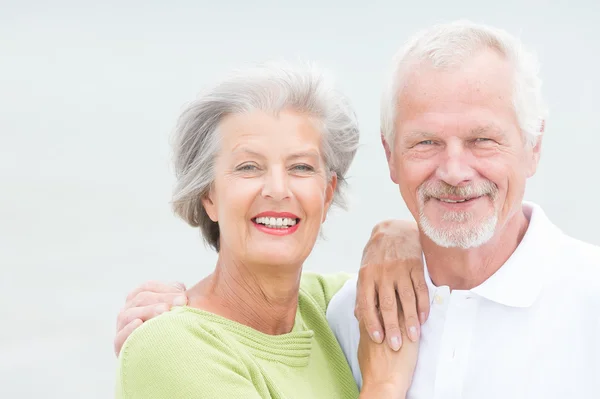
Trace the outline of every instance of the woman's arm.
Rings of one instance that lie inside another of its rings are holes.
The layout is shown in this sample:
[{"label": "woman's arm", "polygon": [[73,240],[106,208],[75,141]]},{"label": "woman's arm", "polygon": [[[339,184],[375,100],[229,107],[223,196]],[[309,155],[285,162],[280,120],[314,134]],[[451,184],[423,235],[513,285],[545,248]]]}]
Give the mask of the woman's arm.
[{"label": "woman's arm", "polygon": [[[418,354],[418,342],[405,341],[400,350],[394,351],[386,344],[373,342],[368,336],[365,325],[361,321],[360,326],[360,340],[358,352],[358,357],[363,383],[359,399],[405,399],[411,384]],[[402,319],[401,315],[397,316]]]}]

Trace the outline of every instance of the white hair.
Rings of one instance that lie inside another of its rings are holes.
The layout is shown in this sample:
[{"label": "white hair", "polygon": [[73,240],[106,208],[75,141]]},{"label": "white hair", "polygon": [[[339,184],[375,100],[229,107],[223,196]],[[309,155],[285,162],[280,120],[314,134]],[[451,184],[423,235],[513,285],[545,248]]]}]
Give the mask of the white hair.
[{"label": "white hair", "polygon": [[475,222],[471,221],[473,217],[471,213],[461,212],[447,212],[442,219],[444,221],[457,223],[457,225],[446,229],[435,227],[426,215],[422,209],[419,215],[419,225],[424,234],[432,240],[437,245],[446,248],[459,248],[466,249],[478,247],[488,242],[494,235],[498,221],[498,217],[496,213],[487,217],[482,221],[474,225],[467,225]]},{"label": "white hair", "polygon": [[334,194],[333,203],[344,207],[343,191],[346,185],[345,177],[358,147],[359,139],[359,130],[356,116],[346,97],[335,90],[332,83],[325,74],[312,64],[304,63],[269,62],[237,71],[202,94],[186,108],[179,119],[174,136],[175,168],[177,180],[172,200],[174,211],[189,224],[195,227],[199,226],[206,242],[215,249],[219,250],[219,226],[208,217],[201,200],[208,192],[214,180],[214,165],[220,142],[218,129],[225,116],[257,110],[270,112],[275,115],[287,108],[305,113],[315,119],[322,133],[322,148],[328,176],[337,175],[337,184]]},{"label": "white hair", "polygon": [[527,143],[534,144],[537,138],[542,132],[547,110],[542,97],[541,88],[542,82],[539,76],[539,65],[535,55],[526,50],[519,39],[502,30],[466,21],[457,21],[452,23],[434,26],[413,36],[395,56],[390,77],[384,89],[381,110],[381,132],[386,141],[392,145],[394,141],[397,103],[403,82],[411,67],[416,67],[425,62],[437,69],[443,70],[458,67],[478,50],[490,48],[499,52],[514,66],[514,79],[513,102],[518,121]]}]

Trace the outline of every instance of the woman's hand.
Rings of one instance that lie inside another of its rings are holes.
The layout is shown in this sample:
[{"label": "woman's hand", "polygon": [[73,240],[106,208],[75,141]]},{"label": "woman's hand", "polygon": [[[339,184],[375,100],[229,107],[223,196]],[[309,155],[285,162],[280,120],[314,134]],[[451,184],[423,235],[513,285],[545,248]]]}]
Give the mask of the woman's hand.
[{"label": "woman's hand", "polygon": [[360,322],[360,341],[358,351],[358,356],[363,382],[360,399],[369,399],[373,398],[384,399],[391,398],[404,399],[411,384],[418,354],[418,342],[406,340],[399,351],[394,351],[386,344],[373,342],[369,337],[364,322]]},{"label": "woman's hand", "polygon": [[153,281],[148,281],[131,292],[127,297],[125,306],[118,315],[117,320],[117,333],[114,340],[114,352],[118,356],[124,343],[131,333],[144,322],[165,312],[171,309],[172,306],[184,306],[187,302],[187,298],[185,293],[186,289],[182,283],[176,283],[170,284]]},{"label": "woman's hand", "polygon": [[412,342],[416,342],[420,335],[420,325],[425,322],[429,314],[429,295],[424,276],[424,270],[418,229],[416,223],[399,220],[391,220],[379,223],[373,230],[370,239],[364,249],[362,262],[358,280],[355,315],[359,321],[364,323],[364,327],[373,341],[377,343],[383,342],[384,337],[391,349],[399,350],[402,345],[402,338],[398,314],[403,313],[403,319],[407,321],[402,325]]}]

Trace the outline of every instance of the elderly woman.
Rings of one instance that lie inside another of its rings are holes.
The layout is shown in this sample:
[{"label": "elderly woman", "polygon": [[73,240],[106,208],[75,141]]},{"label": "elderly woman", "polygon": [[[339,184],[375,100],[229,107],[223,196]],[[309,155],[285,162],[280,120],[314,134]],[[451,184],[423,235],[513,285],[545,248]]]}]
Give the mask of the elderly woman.
[{"label": "elderly woman", "polygon": [[[312,68],[270,64],[244,71],[225,80],[205,93],[183,112],[176,130],[175,160],[177,180],[173,203],[176,213],[191,225],[200,227],[205,241],[219,253],[214,272],[187,291],[188,303],[152,319],[132,332],[121,350],[117,396],[123,398],[357,398],[359,393],[345,358],[324,316],[330,299],[350,276],[340,274],[326,277],[302,272],[303,263],[312,250],[328,211],[333,204],[343,204],[344,179],[358,146],[359,132],[355,116],[346,99],[333,89],[319,72]],[[366,339],[361,343],[360,360],[364,383],[360,398],[402,397],[409,385],[416,360],[417,344],[407,340],[399,352]]]}]

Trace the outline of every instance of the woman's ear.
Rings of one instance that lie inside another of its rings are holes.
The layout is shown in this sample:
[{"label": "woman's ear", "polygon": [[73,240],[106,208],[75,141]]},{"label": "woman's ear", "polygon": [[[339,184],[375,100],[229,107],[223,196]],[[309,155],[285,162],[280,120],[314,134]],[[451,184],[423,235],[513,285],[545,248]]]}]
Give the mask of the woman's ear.
[{"label": "woman's ear", "polygon": [[327,214],[332,203],[337,185],[338,180],[337,179],[337,174],[333,173],[333,174],[330,179],[327,186],[325,196],[325,204],[322,222],[323,223],[326,219]]},{"label": "woman's ear", "polygon": [[216,203],[213,199],[214,195],[212,189],[210,189],[208,193],[201,198],[201,201],[204,208],[206,212],[210,219],[214,222],[218,222],[218,211],[216,205]]}]

